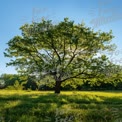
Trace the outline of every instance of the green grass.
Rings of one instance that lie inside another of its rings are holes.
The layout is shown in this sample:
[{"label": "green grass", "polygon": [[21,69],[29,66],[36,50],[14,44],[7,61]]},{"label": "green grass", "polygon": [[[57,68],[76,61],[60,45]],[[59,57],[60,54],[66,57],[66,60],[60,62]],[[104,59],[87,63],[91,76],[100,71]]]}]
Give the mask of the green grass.
[{"label": "green grass", "polygon": [[0,93],[0,122],[122,122],[122,92],[90,92],[92,91],[86,92],[63,92],[62,91],[60,95],[57,95],[52,92],[29,91],[23,91],[15,90],[1,90]]}]

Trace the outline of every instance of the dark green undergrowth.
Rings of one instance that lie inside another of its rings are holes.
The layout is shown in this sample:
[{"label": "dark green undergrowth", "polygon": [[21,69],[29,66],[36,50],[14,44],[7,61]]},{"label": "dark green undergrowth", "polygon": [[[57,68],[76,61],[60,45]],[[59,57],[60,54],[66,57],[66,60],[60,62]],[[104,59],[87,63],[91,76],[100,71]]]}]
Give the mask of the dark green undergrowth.
[{"label": "dark green undergrowth", "polygon": [[4,91],[0,91],[0,122],[122,122],[122,93],[120,92],[113,93],[101,92],[64,92],[59,95],[49,92],[24,92],[19,91],[19,92],[15,91],[11,93],[7,94],[7,91],[2,90]]}]

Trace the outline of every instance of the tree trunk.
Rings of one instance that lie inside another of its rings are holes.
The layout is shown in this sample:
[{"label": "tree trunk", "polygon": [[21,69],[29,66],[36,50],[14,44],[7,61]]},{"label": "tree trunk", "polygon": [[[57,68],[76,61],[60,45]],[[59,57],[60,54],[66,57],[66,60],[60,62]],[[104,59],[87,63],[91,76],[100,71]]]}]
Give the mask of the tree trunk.
[{"label": "tree trunk", "polygon": [[60,80],[57,80],[55,86],[55,92],[56,94],[60,94],[61,82]]}]

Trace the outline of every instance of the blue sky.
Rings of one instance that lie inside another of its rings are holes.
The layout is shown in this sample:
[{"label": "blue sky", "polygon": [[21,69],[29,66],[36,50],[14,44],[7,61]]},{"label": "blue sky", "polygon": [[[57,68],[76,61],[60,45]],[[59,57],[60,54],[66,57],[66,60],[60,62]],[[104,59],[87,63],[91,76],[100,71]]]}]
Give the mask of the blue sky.
[{"label": "blue sky", "polygon": [[19,29],[23,24],[28,23],[32,23],[30,22],[35,21],[39,22],[43,16],[43,18],[54,20],[52,22],[56,23],[62,20],[63,20],[64,17],[68,17],[72,20],[73,20],[77,23],[85,22],[86,26],[88,26],[92,27],[95,31],[98,30],[106,31],[107,32],[112,29],[113,31],[113,35],[116,37],[112,40],[117,46],[117,47],[116,51],[110,54],[109,55],[114,63],[117,63],[122,64],[122,48],[121,44],[122,38],[122,33],[121,29],[122,25],[122,1],[120,0],[0,0],[0,74],[7,73],[14,73],[16,72],[14,68],[15,67],[7,67],[6,69],[6,63],[9,62],[9,59],[4,57],[3,53],[7,45],[6,43],[12,38],[17,35],[20,35],[21,33]]}]

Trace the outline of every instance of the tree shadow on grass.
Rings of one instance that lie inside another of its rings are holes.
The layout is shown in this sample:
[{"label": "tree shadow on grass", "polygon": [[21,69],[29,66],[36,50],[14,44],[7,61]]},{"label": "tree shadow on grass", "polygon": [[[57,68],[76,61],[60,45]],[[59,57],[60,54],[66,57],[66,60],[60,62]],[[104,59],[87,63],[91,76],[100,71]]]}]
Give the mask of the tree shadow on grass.
[{"label": "tree shadow on grass", "polygon": [[83,95],[79,96],[80,95],[58,95],[50,93],[49,94],[37,95],[33,94],[23,95],[18,95],[4,96],[0,96],[0,103],[1,103],[3,107],[0,107],[1,119],[2,117],[1,122],[3,121],[8,122],[56,122],[65,121],[78,122],[82,121],[86,122],[87,121],[91,122],[100,121],[107,122],[111,122],[117,119],[121,119],[122,117],[122,98],[116,97],[107,98],[107,97]]}]

